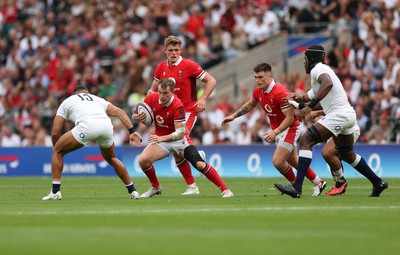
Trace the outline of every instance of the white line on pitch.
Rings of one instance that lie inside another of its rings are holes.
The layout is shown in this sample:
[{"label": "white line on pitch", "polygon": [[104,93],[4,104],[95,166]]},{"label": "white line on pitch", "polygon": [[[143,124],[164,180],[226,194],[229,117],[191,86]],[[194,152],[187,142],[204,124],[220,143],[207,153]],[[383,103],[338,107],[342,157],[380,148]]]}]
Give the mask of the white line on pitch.
[{"label": "white line on pitch", "polygon": [[201,212],[199,213],[209,212],[213,213],[226,212],[257,211],[304,211],[347,210],[370,210],[395,209],[400,209],[400,206],[331,206],[305,207],[298,206],[294,207],[261,207],[239,208],[228,207],[220,208],[197,208],[175,209],[142,209],[120,210],[102,210],[98,211],[92,210],[85,210],[73,211],[75,210],[65,211],[66,210],[60,211],[55,210],[53,211],[41,211],[19,212],[0,212],[0,215],[77,215],[82,214],[93,215],[97,215],[130,214],[153,214],[176,213],[192,213]]}]

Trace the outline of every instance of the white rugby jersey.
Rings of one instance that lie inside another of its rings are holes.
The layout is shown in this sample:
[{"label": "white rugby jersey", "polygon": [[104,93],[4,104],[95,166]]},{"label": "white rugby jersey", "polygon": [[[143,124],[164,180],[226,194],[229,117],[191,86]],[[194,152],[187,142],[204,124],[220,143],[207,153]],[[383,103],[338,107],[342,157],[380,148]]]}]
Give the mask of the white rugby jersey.
[{"label": "white rugby jersey", "polygon": [[107,119],[111,121],[106,112],[109,102],[104,99],[94,95],[86,93],[78,93],[80,94],[72,95],[64,100],[58,109],[56,114],[75,123],[76,124],[81,121],[93,119],[99,120],[100,119]]},{"label": "white rugby jersey", "polygon": [[328,74],[332,81],[333,85],[331,89],[328,93],[320,102],[322,108],[325,114],[336,113],[343,113],[349,110],[354,110],[350,104],[348,100],[347,95],[345,91],[341,82],[338,77],[330,67],[322,63],[318,63],[310,72],[311,78],[311,88],[308,92],[308,96],[312,99],[315,98],[317,93],[321,86],[318,80],[319,76],[324,73]]}]

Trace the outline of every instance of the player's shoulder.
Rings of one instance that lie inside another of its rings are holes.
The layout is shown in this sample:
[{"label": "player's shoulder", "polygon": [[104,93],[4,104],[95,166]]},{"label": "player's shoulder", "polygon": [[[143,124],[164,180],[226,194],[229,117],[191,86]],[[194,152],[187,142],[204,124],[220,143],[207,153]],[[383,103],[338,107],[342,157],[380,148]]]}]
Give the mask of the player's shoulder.
[{"label": "player's shoulder", "polygon": [[287,87],[280,83],[276,82],[274,85],[274,89],[276,89],[276,91],[286,91],[284,92],[288,91]]},{"label": "player's shoulder", "polygon": [[184,65],[182,66],[195,67],[201,67],[199,66],[201,65],[196,62],[190,59],[186,58],[182,58],[182,60],[180,64]]},{"label": "player's shoulder", "polygon": [[313,73],[317,73],[326,72],[331,69],[328,65],[321,63],[319,63],[315,65],[313,69],[312,67],[310,74],[312,75]]},{"label": "player's shoulder", "polygon": [[150,94],[145,98],[144,102],[145,101],[148,105],[153,105],[155,101],[156,103],[158,100],[158,92],[154,92]]},{"label": "player's shoulder", "polygon": [[181,104],[183,107],[183,104],[181,100],[175,95],[174,94],[174,98],[172,103],[176,106],[179,107]]}]

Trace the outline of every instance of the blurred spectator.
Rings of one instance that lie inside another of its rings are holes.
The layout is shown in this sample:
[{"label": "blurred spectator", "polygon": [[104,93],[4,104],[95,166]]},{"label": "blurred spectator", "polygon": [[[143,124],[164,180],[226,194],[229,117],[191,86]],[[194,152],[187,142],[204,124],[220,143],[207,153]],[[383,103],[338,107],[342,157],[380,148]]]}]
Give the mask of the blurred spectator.
[{"label": "blurred spectator", "polygon": [[378,119],[378,123],[372,125],[372,126],[369,132],[367,133],[366,138],[369,144],[385,144],[389,142],[391,134],[392,128],[390,125],[389,119],[387,115],[388,113],[386,112],[382,114],[381,114]]},{"label": "blurred spectator", "polygon": [[252,141],[251,133],[246,122],[242,122],[240,125],[240,130],[236,135],[236,139],[235,143],[239,145],[249,145],[253,142]]},{"label": "blurred spectator", "polygon": [[221,130],[219,132],[219,136],[218,134],[219,139],[220,139],[225,143],[232,143],[234,144],[236,140],[236,136],[234,131],[230,128],[230,123],[226,123],[226,125],[222,126]]},{"label": "blurred spectator", "polygon": [[212,124],[209,130],[203,134],[202,139],[202,144],[205,145],[214,145],[222,143],[222,141],[219,136],[219,130],[217,126],[218,125]]},{"label": "blurred spectator", "polygon": [[4,123],[1,129],[1,135],[0,133],[1,140],[0,145],[1,143],[1,147],[17,147],[21,146],[21,140],[20,136],[14,133],[13,132],[10,126]]}]

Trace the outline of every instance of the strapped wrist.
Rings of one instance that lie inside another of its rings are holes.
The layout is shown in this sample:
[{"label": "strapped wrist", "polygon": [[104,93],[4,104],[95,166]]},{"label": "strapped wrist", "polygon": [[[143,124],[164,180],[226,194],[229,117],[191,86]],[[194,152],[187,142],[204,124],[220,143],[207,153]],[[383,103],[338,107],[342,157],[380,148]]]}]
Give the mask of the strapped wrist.
[{"label": "strapped wrist", "polygon": [[298,109],[300,109],[300,110],[306,107],[308,105],[305,103],[299,103]]},{"label": "strapped wrist", "polygon": [[134,127],[132,127],[128,129],[130,135],[131,134],[135,132],[134,130]]},{"label": "strapped wrist", "polygon": [[321,100],[317,98],[313,98],[315,99],[312,99],[308,105],[308,108],[309,106],[312,110],[320,101]]}]

